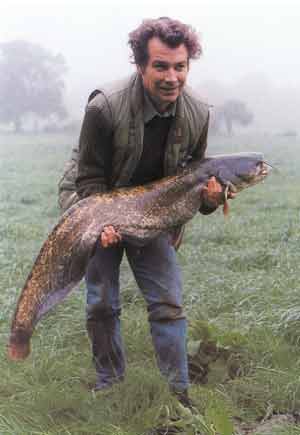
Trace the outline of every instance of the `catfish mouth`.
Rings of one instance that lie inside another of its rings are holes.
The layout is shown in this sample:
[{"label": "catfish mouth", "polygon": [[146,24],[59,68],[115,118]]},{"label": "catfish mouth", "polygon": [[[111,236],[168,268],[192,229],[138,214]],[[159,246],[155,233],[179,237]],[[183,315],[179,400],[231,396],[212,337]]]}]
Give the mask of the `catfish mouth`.
[{"label": "catfish mouth", "polygon": [[242,174],[238,175],[239,181],[235,186],[236,190],[234,191],[239,191],[251,186],[252,186],[261,182],[266,178],[272,169],[272,166],[267,163],[264,161],[260,161],[255,165],[254,169],[247,174]]},{"label": "catfish mouth", "polygon": [[267,177],[267,176],[273,167],[264,161],[260,161],[262,162],[257,163],[256,167],[255,172],[253,175],[253,180],[254,178],[255,183],[258,182],[262,181],[263,179]]}]

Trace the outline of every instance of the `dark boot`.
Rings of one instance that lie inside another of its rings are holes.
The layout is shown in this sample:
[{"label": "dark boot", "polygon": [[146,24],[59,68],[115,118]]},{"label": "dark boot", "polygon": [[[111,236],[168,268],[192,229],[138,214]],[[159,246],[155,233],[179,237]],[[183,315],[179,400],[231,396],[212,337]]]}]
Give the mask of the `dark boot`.
[{"label": "dark boot", "polygon": [[176,397],[181,404],[182,405],[187,408],[191,410],[195,409],[194,408],[194,405],[188,394],[188,390],[184,390],[182,391],[174,391],[172,392]]}]

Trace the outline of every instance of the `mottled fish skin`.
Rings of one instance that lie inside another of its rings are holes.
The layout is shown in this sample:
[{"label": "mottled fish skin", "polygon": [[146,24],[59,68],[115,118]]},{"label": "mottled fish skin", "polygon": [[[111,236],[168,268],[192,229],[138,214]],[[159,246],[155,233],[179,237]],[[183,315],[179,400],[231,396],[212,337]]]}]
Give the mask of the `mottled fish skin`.
[{"label": "mottled fish skin", "polygon": [[236,191],[241,190],[263,180],[270,170],[263,159],[263,155],[258,153],[241,153],[212,157],[191,164],[179,174],[147,185],[131,188],[122,188],[109,193],[92,195],[80,201],[65,212],[43,245],[30,273],[19,298],[12,323],[8,354],[11,359],[17,360],[26,358],[30,352],[30,339],[37,321],[54,306],[62,300],[82,279],[96,243],[104,227],[111,224],[120,232],[122,239],[137,245],[143,245],[164,232],[168,232],[190,220],[197,212],[201,205],[201,191],[211,177],[215,176],[222,185]]}]

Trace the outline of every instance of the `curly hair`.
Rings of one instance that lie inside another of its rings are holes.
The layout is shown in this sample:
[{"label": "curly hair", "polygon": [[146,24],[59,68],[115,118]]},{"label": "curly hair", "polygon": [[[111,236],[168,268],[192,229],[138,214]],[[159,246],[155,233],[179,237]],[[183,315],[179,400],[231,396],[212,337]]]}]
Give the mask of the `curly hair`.
[{"label": "curly hair", "polygon": [[145,19],[140,26],[129,34],[129,39],[128,43],[132,51],[133,63],[142,67],[146,65],[149,57],[148,50],[148,41],[154,37],[158,37],[163,42],[171,48],[175,48],[182,44],[186,46],[189,59],[196,59],[200,57],[202,53],[202,47],[200,43],[199,36],[195,30],[189,25],[183,23],[178,20],[175,20],[168,17],[161,17],[157,19]]}]

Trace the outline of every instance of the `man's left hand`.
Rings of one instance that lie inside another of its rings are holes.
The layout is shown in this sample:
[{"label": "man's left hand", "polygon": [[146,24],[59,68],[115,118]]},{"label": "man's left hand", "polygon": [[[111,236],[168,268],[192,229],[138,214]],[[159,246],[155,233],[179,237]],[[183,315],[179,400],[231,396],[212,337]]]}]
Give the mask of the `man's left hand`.
[{"label": "man's left hand", "polygon": [[[224,199],[224,189],[221,184],[217,181],[216,177],[212,176],[209,180],[206,187],[205,185],[202,190],[202,197],[205,202],[212,205],[218,206],[222,204],[223,204],[226,199],[225,197]],[[227,198],[230,199],[234,199],[236,195],[236,193],[231,191],[232,190],[228,189]]]}]

